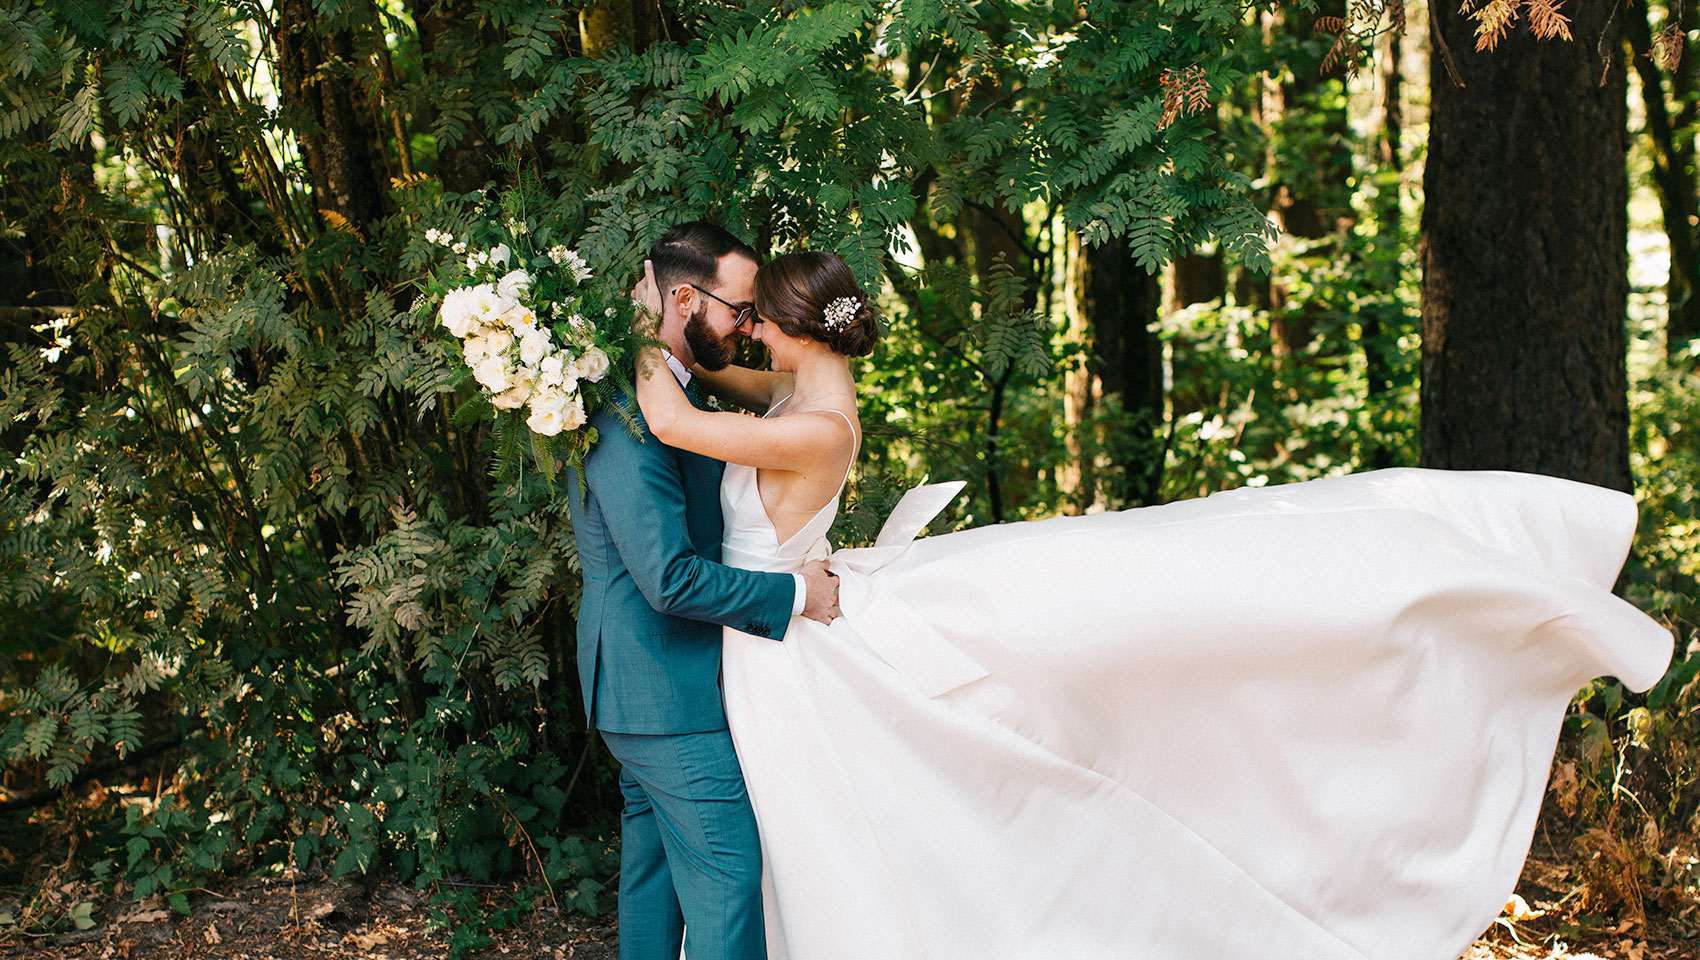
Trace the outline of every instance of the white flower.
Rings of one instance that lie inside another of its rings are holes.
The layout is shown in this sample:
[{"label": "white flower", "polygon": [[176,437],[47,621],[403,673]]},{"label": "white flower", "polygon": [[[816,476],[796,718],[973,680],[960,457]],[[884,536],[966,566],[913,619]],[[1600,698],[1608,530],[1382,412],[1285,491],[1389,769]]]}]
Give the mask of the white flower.
[{"label": "white flower", "polygon": [[475,333],[462,341],[463,355],[468,366],[475,366],[491,354],[487,338]]},{"label": "white flower", "polygon": [[503,324],[520,334],[533,327],[537,318],[534,312],[516,300],[502,299],[495,318],[496,322]]},{"label": "white flower", "polygon": [[568,396],[568,400],[563,412],[563,426],[567,429],[576,429],[586,423],[587,417],[582,397],[575,393]]},{"label": "white flower", "polygon": [[488,253],[488,262],[496,265],[507,266],[511,261],[512,256],[510,248],[504,244],[499,244]]},{"label": "white flower", "polygon": [[483,251],[475,251],[468,256],[466,263],[468,271],[474,271],[489,261],[489,254]]},{"label": "white flower", "polygon": [[525,371],[521,371],[513,378],[512,385],[508,389],[491,397],[491,404],[502,409],[517,409],[524,404],[533,392],[535,383],[532,377]]},{"label": "white flower", "polygon": [[555,388],[543,388],[534,392],[530,403],[531,414],[527,421],[528,427],[535,432],[547,436],[553,436],[565,429],[574,429],[586,422],[582,398]]},{"label": "white flower", "polygon": [[564,424],[564,418],[561,411],[552,408],[540,410],[534,408],[526,421],[528,427],[532,432],[544,436],[556,436],[562,431]]},{"label": "white flower", "polygon": [[493,323],[502,303],[495,296],[492,284],[485,283],[469,288],[463,288],[464,304],[476,323],[488,325]]},{"label": "white flower", "polygon": [[513,371],[504,357],[497,355],[488,355],[473,366],[474,377],[484,388],[495,394],[499,394],[509,389],[512,385]]},{"label": "white flower", "polygon": [[573,361],[574,374],[577,378],[594,382],[599,381],[609,370],[610,362],[606,354],[594,345],[586,349],[583,355]]},{"label": "white flower", "polygon": [[568,393],[560,388],[545,385],[539,387],[532,396],[530,403],[531,408],[534,412],[552,409],[557,411],[565,409],[569,399]]},{"label": "white flower", "polygon": [[508,298],[518,298],[524,296],[530,289],[532,279],[528,273],[522,269],[515,269],[504,275],[497,283],[496,290],[499,295]]},{"label": "white flower", "polygon": [[547,252],[548,256],[556,265],[566,267],[573,275],[578,283],[582,283],[591,278],[592,273],[586,260],[575,251],[569,249],[563,245],[555,245]]},{"label": "white flower", "polygon": [[458,255],[466,252],[466,243],[457,241],[453,243],[450,248],[452,252]]},{"label": "white flower", "polygon": [[547,331],[531,326],[520,339],[520,352],[521,362],[528,366],[534,366],[548,356],[551,350],[551,339]]},{"label": "white flower", "polygon": [[513,334],[507,330],[499,327],[483,327],[475,331],[475,335],[480,336],[486,343],[485,351],[488,355],[505,357],[505,355],[514,342],[515,338]]},{"label": "white flower", "polygon": [[559,354],[551,354],[540,361],[538,368],[538,380],[540,385],[547,387],[560,387],[564,381],[564,375],[563,360]]},{"label": "white flower", "polygon": [[460,288],[449,292],[445,297],[439,311],[440,322],[456,337],[465,337],[478,320],[474,313],[474,306],[470,288]]},{"label": "white flower", "polygon": [[573,363],[563,361],[561,354],[557,353],[545,358],[540,364],[538,378],[541,385],[558,388],[569,393],[577,389],[579,378]]}]

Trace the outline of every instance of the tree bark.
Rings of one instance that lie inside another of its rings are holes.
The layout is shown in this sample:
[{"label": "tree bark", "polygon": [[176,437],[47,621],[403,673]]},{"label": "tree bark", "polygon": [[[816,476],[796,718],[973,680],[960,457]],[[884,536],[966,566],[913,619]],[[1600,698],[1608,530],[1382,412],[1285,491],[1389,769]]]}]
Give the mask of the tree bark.
[{"label": "tree bark", "polygon": [[[1422,225],[1423,321],[1421,460],[1425,466],[1464,469],[1510,469],[1564,477],[1629,490],[1625,348],[1627,265],[1626,91],[1617,3],[1592,0],[1567,6],[1575,41],[1538,41],[1521,25],[1490,52],[1474,52],[1473,22],[1445,3],[1431,9],[1435,52],[1430,71],[1432,109]],[[1449,53],[1462,86],[1453,82],[1445,66]]]},{"label": "tree bark", "polygon": [[[1380,53],[1382,94],[1379,129],[1375,144],[1381,171],[1377,179],[1381,186],[1373,205],[1377,247],[1392,250],[1400,249],[1402,221],[1401,198],[1403,186],[1402,135],[1403,131],[1402,74],[1403,38],[1401,32],[1388,32]],[[1360,314],[1361,340],[1365,363],[1365,387],[1367,404],[1372,411],[1386,410],[1393,387],[1393,350],[1379,310],[1369,309]],[[1380,440],[1379,434],[1372,429],[1366,432],[1360,453],[1362,465],[1373,470],[1394,466],[1393,454]]]},{"label": "tree bark", "polygon": [[384,194],[379,179],[384,166],[383,157],[374,151],[377,135],[368,119],[371,112],[355,105],[355,91],[346,77],[326,76],[324,66],[333,62],[347,66],[355,61],[352,39],[346,30],[320,31],[320,21],[307,0],[279,0],[278,65],[281,92],[288,103],[307,112],[314,122],[298,126],[297,133],[315,191],[314,206],[342,217],[348,225],[358,230],[379,217]]},{"label": "tree bark", "polygon": [[1118,237],[1087,252],[1084,311],[1091,326],[1093,367],[1099,396],[1119,395],[1132,437],[1105,438],[1106,459],[1116,468],[1100,479],[1100,486],[1114,507],[1152,504],[1158,500],[1164,464],[1160,456],[1151,455],[1151,440],[1163,418],[1163,381],[1162,348],[1155,328],[1161,296],[1160,277],[1137,266],[1124,243]]},{"label": "tree bark", "polygon": [[[1700,61],[1693,50],[1685,50],[1667,82],[1677,109],[1674,114],[1667,108],[1665,74],[1654,60],[1649,3],[1625,9],[1624,29],[1640,84],[1646,117],[1646,132],[1651,146],[1653,174],[1671,254],[1671,264],[1667,282],[1667,350],[1673,356],[1684,350],[1690,340],[1700,335],[1700,188],[1696,176],[1695,124],[1700,121],[1700,96],[1695,95]],[[1693,27],[1696,18],[1692,2],[1681,6],[1683,36]]]}]

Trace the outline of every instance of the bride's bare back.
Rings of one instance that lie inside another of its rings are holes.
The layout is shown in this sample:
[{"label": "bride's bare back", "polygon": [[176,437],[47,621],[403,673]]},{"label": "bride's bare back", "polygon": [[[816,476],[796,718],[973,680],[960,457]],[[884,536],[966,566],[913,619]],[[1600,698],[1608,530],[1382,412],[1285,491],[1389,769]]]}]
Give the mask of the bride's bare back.
[{"label": "bride's bare back", "polygon": [[810,409],[789,409],[792,398],[788,396],[775,403],[763,419],[772,419],[785,416],[816,416],[828,419],[843,426],[838,456],[820,458],[822,463],[839,462],[843,467],[836,471],[820,466],[796,469],[768,468],[758,469],[756,479],[759,496],[779,544],[784,544],[836,500],[852,468],[859,448],[860,432],[853,408],[848,413],[836,406],[823,406]]}]

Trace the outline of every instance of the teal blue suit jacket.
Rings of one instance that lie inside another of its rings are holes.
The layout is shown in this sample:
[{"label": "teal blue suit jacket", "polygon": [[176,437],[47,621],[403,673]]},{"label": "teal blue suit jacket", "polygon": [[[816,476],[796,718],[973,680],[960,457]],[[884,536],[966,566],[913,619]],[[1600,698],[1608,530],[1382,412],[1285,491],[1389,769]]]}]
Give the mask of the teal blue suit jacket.
[{"label": "teal blue suit jacket", "polygon": [[723,462],[660,444],[644,424],[640,442],[616,416],[600,410],[590,421],[600,435],[585,460],[585,495],[576,476],[568,476],[575,536],[584,577],[578,624],[578,668],[588,719],[595,728],[615,733],[676,734],[726,729],[720,684],[722,625],[776,640],[784,638],[795,596],[795,579],[788,574],[742,570],[719,564],[723,526],[719,492]]}]

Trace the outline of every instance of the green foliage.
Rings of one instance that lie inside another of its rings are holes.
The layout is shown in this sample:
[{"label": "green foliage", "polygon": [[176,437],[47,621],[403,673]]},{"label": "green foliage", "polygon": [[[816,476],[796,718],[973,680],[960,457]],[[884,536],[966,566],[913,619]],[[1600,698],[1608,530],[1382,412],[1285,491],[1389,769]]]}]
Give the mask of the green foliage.
[{"label": "green foliage", "polygon": [[[1055,279],[1071,237],[1128,240],[1132,268],[1157,268],[1204,244],[1265,267],[1269,234],[1251,185],[1203,113],[1164,123],[1162,72],[1198,67],[1214,96],[1247,82],[1242,8],[1226,0],[1073,6],[928,0],[667,6],[665,22],[604,34],[574,6],[538,0],[449,1],[404,17],[388,4],[219,5],[195,0],[57,1],[0,5],[0,209],[43,297],[56,296],[71,316],[0,327],[8,359],[0,372],[0,681],[0,754],[19,782],[65,788],[93,764],[176,742],[156,802],[127,804],[87,847],[112,880],[175,904],[216,873],[322,862],[339,874],[390,868],[437,892],[460,951],[476,946],[482,905],[449,881],[523,871],[557,904],[598,912],[612,868],[613,766],[585,728],[573,678],[577,579],[569,516],[550,494],[552,456],[490,410],[436,330],[432,278],[445,264],[426,228],[471,237],[491,196],[539,242],[574,246],[613,292],[630,281],[643,252],[671,224],[703,215],[728,223],[766,254],[807,247],[840,253],[886,309],[888,345],[865,364],[868,469],[843,524],[851,539],[870,537],[903,483],[966,476],[975,488],[950,523],[1040,515],[1059,503],[1062,304]],[[1344,331],[1380,281],[1349,254],[1311,291]],[[1342,469],[1365,414],[1351,414],[1304,470]],[[1303,389],[1344,392],[1363,375],[1342,360]],[[1199,342],[1228,344],[1234,319],[1197,320]],[[1184,454],[1181,469],[1204,485],[1232,478]],[[1267,445],[1285,425],[1312,421],[1270,415]],[[1375,427],[1402,444],[1405,424]]]}]

